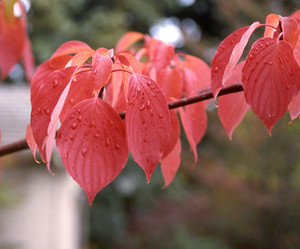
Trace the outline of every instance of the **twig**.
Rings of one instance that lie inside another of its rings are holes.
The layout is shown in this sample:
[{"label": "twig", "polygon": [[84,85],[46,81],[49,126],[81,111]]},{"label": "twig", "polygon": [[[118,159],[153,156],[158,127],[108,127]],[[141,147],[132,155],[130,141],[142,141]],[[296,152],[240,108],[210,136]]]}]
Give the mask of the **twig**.
[{"label": "twig", "polygon": [[[206,91],[190,97],[189,97],[174,101],[168,103],[169,109],[173,109],[184,106],[199,102],[213,98],[213,95],[211,91]],[[19,151],[24,150],[29,148],[27,144],[25,137],[24,139],[19,140],[8,144],[0,145],[0,156],[2,156],[10,154]],[[243,91],[243,88],[241,84],[235,84],[230,86],[222,88],[219,93],[219,96]],[[120,116],[123,120],[125,118],[126,112],[121,112],[123,113],[119,113]]]}]

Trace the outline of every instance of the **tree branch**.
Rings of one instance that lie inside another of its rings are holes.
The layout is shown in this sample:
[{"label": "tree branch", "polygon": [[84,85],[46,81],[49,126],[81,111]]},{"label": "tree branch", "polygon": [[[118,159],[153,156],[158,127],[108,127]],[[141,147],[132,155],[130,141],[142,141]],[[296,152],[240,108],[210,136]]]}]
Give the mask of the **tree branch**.
[{"label": "tree branch", "polygon": [[[209,90],[200,93],[191,97],[189,97],[174,101],[168,103],[169,109],[173,109],[184,106],[199,102],[213,98],[213,94],[212,94],[211,90]],[[2,145],[0,145],[0,157],[9,154],[19,151],[24,150],[29,148],[27,144],[25,137],[24,139],[19,140],[8,144]],[[243,91],[243,88],[241,84],[235,84],[230,86],[222,88],[220,91],[218,96],[220,96],[229,94]],[[125,118],[126,112],[121,112],[123,113],[119,113],[120,116],[123,120]]]}]

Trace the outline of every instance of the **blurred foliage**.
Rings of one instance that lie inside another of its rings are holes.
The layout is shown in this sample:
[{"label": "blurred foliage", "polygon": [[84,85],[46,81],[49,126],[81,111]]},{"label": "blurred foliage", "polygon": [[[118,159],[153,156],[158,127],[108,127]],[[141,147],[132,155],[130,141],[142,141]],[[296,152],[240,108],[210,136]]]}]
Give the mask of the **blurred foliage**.
[{"label": "blurred foliage", "polygon": [[[247,117],[234,133],[233,140],[229,141],[218,119],[216,110],[209,113],[208,132],[198,147],[199,161],[195,168],[191,170],[193,159],[187,143],[183,143],[182,164],[178,174],[170,187],[162,190],[163,182],[158,166],[148,186],[142,171],[131,159],[117,180],[99,193],[91,208],[91,219],[90,242],[85,248],[130,249],[140,248],[209,249],[283,249],[300,248],[300,142],[300,127],[299,120],[288,126],[289,119],[287,115],[277,123],[270,137],[263,125],[252,113],[248,113]],[[179,0],[153,0],[149,1],[133,0],[120,1],[88,0],[54,0],[50,1],[32,0],[32,7],[29,13],[29,30],[38,64],[47,59],[62,42],[74,39],[84,41],[94,48],[101,47],[112,48],[124,32],[132,30],[148,33],[151,26],[164,17],[176,17],[180,20],[190,18],[198,24],[202,34],[200,42],[192,42],[187,39],[184,47],[180,49],[210,61],[219,43],[233,30],[250,24],[254,21],[264,22],[266,15],[270,13],[288,15],[295,11],[299,1],[277,0],[198,0],[189,6],[183,6]]]}]

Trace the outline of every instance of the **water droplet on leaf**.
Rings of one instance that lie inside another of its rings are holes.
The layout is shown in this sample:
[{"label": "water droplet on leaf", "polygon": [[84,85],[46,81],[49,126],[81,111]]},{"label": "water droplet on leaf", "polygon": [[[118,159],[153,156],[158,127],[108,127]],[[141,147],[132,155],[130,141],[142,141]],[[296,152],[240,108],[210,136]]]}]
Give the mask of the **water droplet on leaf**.
[{"label": "water droplet on leaf", "polygon": [[55,79],[52,84],[53,88],[56,88],[57,87],[59,82],[57,81],[59,80]]},{"label": "water droplet on leaf", "polygon": [[143,103],[140,107],[140,111],[143,111],[145,109],[145,105]]},{"label": "water droplet on leaf", "polygon": [[109,146],[110,142],[108,137],[105,137],[105,146]]},{"label": "water droplet on leaf", "polygon": [[73,130],[77,128],[77,122],[74,122],[71,127]]},{"label": "water droplet on leaf", "polygon": [[45,110],[44,110],[46,115],[49,115],[50,113],[50,112],[49,108],[45,108]]}]

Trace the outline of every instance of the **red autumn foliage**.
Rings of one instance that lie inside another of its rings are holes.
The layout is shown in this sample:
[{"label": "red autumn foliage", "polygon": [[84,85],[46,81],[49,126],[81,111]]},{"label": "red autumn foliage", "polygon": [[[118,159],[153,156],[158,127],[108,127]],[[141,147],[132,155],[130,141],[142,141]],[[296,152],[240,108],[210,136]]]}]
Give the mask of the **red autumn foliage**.
[{"label": "red autumn foliage", "polygon": [[[26,17],[26,12],[24,7],[22,1],[2,0],[0,3],[0,55],[1,53],[0,62],[0,79],[5,79],[15,64],[22,58],[26,76],[29,83],[33,75],[34,64],[34,60],[31,49],[31,44],[26,31],[27,22]],[[14,8],[20,10],[20,16],[16,15],[14,12]]]},{"label": "red autumn foliage", "polygon": [[[207,125],[206,108],[208,102],[204,101],[169,110],[168,103],[186,97],[194,96],[211,88],[214,97],[219,109],[219,117],[230,139],[235,128],[242,120],[246,112],[250,109],[262,120],[270,133],[277,120],[289,109],[292,120],[300,115],[300,72],[299,65],[300,51],[300,12],[296,11],[290,18],[272,14],[267,16],[265,24],[255,22],[232,33],[221,42],[212,61],[212,72],[205,62],[191,55],[176,52],[174,47],[151,37],[137,32],[129,32],[122,37],[116,46],[115,52],[104,48],[93,50],[85,43],[78,41],[71,41],[61,45],[49,59],[38,67],[31,81],[31,100],[32,108],[30,124],[27,128],[26,140],[33,154],[38,150],[50,172],[50,161],[59,120],[61,125],[57,133],[56,144],[66,170],[85,191],[90,205],[99,191],[116,178],[126,164],[129,151],[137,163],[144,171],[148,183],[154,170],[160,161],[166,187],[172,182],[180,165],[181,147],[179,117],[194,156],[194,164],[198,161],[197,146],[205,133]],[[1,76],[6,76],[11,66],[17,62],[22,55],[27,61],[30,44],[24,30],[27,22],[16,19],[11,12],[6,12],[2,1],[0,5],[0,23],[4,28],[0,36],[0,49],[7,48],[7,39],[16,39],[10,36],[11,30],[16,29],[22,30],[25,35],[13,43],[12,58],[9,68],[0,59]],[[246,46],[253,32],[260,27],[265,28],[264,36],[253,44],[245,60],[241,61]],[[236,83],[242,83],[244,91],[225,96],[217,97],[221,90]],[[126,112],[125,121],[121,119],[125,116],[119,112]],[[8,20],[5,14],[10,13]]]}]

